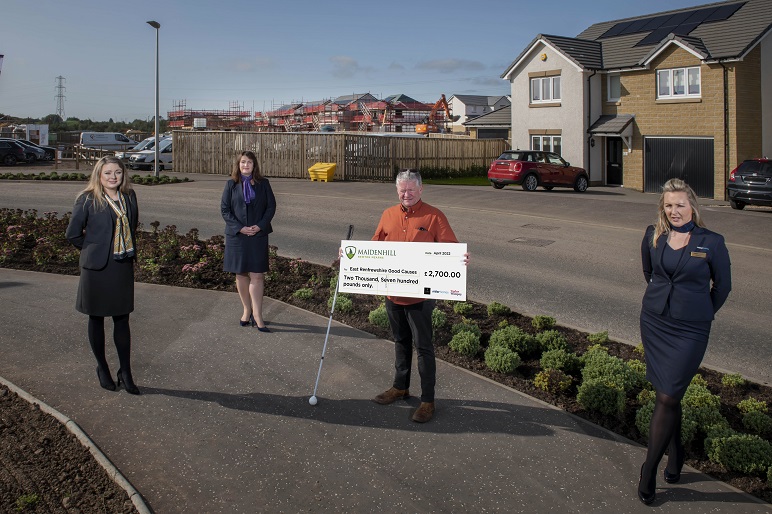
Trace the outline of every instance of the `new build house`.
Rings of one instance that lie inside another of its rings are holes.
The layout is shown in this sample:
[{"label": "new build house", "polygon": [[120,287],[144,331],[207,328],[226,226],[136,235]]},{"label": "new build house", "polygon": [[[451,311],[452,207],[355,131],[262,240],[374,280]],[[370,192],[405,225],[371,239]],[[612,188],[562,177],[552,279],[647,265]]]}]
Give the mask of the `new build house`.
[{"label": "new build house", "polygon": [[701,197],[724,199],[726,182],[730,171],[744,159],[772,155],[772,0],[747,0],[720,2],[619,20],[596,23],[575,37],[538,34],[501,76],[511,83],[511,148],[554,150],[567,160],[588,170],[592,184],[615,184],[646,192],[659,192],[666,180],[675,177],[684,178]]}]

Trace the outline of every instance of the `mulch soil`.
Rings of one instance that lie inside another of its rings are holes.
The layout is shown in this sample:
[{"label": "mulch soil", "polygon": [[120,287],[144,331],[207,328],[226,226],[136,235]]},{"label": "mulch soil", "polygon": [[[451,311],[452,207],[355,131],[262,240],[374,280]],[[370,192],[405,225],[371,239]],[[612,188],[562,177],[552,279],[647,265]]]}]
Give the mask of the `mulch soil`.
[{"label": "mulch soil", "polygon": [[[1,510],[15,504],[19,494],[34,491],[41,495],[41,504],[60,506],[67,492],[71,507],[91,512],[74,501],[93,494],[100,505],[109,498],[116,502],[115,512],[131,512],[124,492],[117,493],[111,484],[83,479],[92,475],[80,470],[91,458],[87,451],[75,450],[56,453],[61,459],[37,458],[39,450],[49,456],[49,449],[65,448],[63,440],[75,440],[67,431],[59,432],[47,428],[52,422],[50,418],[24,402],[20,406],[5,393],[2,403],[0,434],[4,445],[12,444],[14,449],[4,453],[0,487],[5,488],[6,476],[17,486],[7,492],[3,488]],[[534,386],[533,378],[541,370],[538,359],[527,360],[512,374],[495,373],[486,368],[483,355],[490,334],[504,321],[532,334],[536,334],[529,317],[516,313],[488,316],[486,305],[473,303],[473,312],[463,317],[478,325],[482,332],[482,350],[474,357],[464,357],[450,350],[448,344],[452,337],[450,327],[464,320],[452,310],[453,302],[438,301],[437,305],[447,316],[447,326],[434,333],[437,358],[467,369],[560,408],[644,445],[646,441],[635,426],[636,400],[633,394],[628,401],[628,407],[621,417],[607,416],[585,410],[576,402],[576,377],[571,388],[563,393],[551,394]],[[270,270],[266,275],[265,295],[327,317],[330,313],[331,280],[336,276],[337,263],[325,266],[301,260],[280,257],[272,246]],[[220,264],[206,266],[192,274],[180,271],[191,261],[168,256],[164,259],[156,259],[153,266],[136,266],[136,281],[156,284],[230,291],[235,291],[233,275],[220,271]],[[772,388],[750,382],[741,387],[727,387],[721,383],[721,373],[701,368],[700,373],[707,382],[710,390],[721,397],[721,410],[732,428],[744,432],[741,415],[736,406],[738,402],[751,396],[772,406]],[[765,477],[729,472],[707,460],[701,440],[687,447],[687,464],[718,479],[771,503],[772,491]],[[367,315],[383,301],[376,296],[350,295],[354,308],[348,312],[335,312],[334,320],[386,339],[392,340],[390,330],[369,323]],[[0,265],[12,268],[74,275],[78,274],[77,262],[50,262],[36,265],[31,255],[15,255],[13,262]],[[164,231],[158,231],[156,225],[151,232],[143,232],[139,255],[161,255],[164,238]],[[205,241],[199,241],[195,230],[177,237],[179,246],[199,245],[201,254],[222,244],[222,237],[217,236]],[[585,333],[556,325],[576,354],[581,354],[591,345]],[[605,344],[610,354],[626,360],[642,358],[634,348],[626,344],[611,341]],[[292,294],[303,287],[313,291],[309,298],[301,299]],[[24,455],[28,460],[7,459],[5,455]],[[68,488],[59,485],[66,476]],[[38,467],[47,469],[36,472],[27,470]],[[61,506],[59,511],[78,512]],[[5,412],[12,406],[16,411]],[[20,429],[18,419],[24,420]]]},{"label": "mulch soil", "polygon": [[41,411],[36,404],[30,404],[5,387],[0,385],[0,484],[0,512],[59,513],[71,514],[104,512],[117,513],[132,513],[137,511],[125,491],[117,485],[97,462],[87,448],[55,418]]}]

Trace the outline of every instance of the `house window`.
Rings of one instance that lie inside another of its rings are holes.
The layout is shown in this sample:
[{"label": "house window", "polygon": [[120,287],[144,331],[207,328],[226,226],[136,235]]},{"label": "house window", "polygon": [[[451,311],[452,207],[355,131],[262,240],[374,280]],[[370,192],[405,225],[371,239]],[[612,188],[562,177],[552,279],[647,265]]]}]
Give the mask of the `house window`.
[{"label": "house window", "polygon": [[548,151],[558,153],[556,154],[561,154],[562,146],[562,136],[549,136],[533,135],[531,138],[531,149],[534,150]]},{"label": "house window", "polygon": [[607,93],[608,101],[612,102],[616,102],[620,100],[621,96],[621,82],[620,75],[616,74],[607,76]]},{"label": "house window", "polygon": [[531,92],[531,103],[544,103],[559,102],[561,98],[560,83],[560,75],[556,76],[532,78],[530,82]]},{"label": "house window", "polygon": [[677,68],[657,71],[657,95],[658,99],[665,99],[695,97],[701,97],[701,76],[699,67],[692,67],[688,68]]}]

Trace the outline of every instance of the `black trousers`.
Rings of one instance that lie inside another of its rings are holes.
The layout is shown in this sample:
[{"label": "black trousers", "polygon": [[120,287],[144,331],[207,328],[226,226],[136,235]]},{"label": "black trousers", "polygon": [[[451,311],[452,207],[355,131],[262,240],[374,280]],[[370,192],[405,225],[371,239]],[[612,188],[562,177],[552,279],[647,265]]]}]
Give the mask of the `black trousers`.
[{"label": "black trousers", "polygon": [[431,321],[431,316],[435,306],[435,300],[425,300],[416,304],[408,305],[398,305],[386,299],[386,308],[395,343],[395,374],[393,387],[404,390],[409,388],[411,375],[413,346],[415,346],[418,357],[418,369],[421,381],[421,402],[434,402],[436,375],[436,364],[433,343],[433,333]]}]

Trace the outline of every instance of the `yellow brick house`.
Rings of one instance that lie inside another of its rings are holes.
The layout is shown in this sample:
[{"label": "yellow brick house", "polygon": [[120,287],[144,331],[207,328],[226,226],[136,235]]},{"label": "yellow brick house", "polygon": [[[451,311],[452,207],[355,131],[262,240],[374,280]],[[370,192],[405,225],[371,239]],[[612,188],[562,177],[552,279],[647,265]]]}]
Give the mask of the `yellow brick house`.
[{"label": "yellow brick house", "polygon": [[512,147],[559,151],[563,157],[587,169],[592,184],[620,185],[640,191],[657,192],[670,177],[684,178],[701,197],[724,199],[727,176],[744,159],[772,155],[772,0],[747,0],[722,2],[594,24],[574,38],[539,34],[501,75],[511,83]]}]

